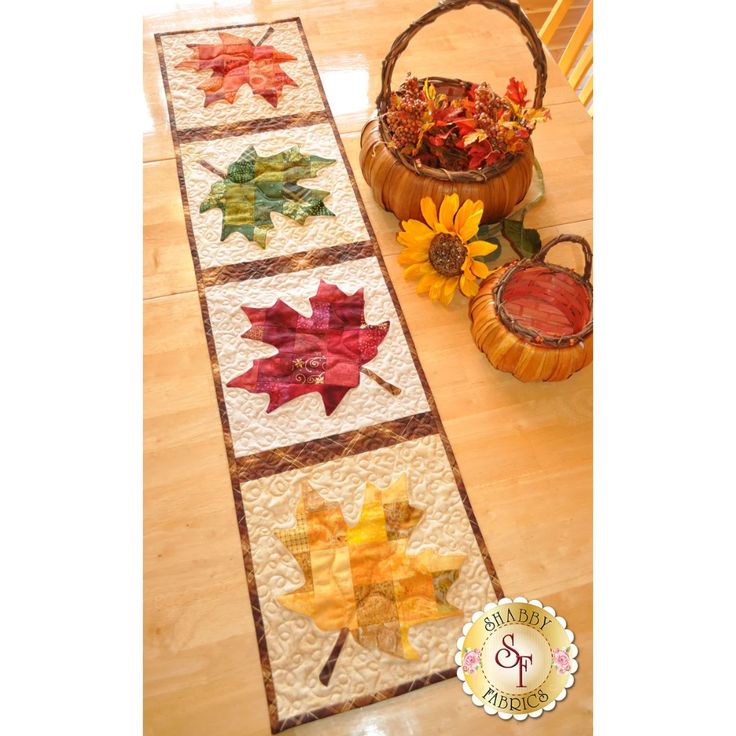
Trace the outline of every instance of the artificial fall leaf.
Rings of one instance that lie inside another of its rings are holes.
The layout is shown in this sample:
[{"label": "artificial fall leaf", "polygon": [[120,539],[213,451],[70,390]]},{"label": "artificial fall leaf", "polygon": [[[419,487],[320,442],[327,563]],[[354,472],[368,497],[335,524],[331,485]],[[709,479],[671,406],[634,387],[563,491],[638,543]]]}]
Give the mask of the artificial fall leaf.
[{"label": "artificial fall leaf", "polygon": [[523,81],[519,81],[512,77],[509,81],[505,95],[509,99],[521,107],[525,106],[528,100],[526,99],[527,89]]},{"label": "artificial fall leaf", "polygon": [[363,647],[382,651],[400,658],[414,660],[420,657],[407,638],[409,629],[421,623],[462,615],[462,611],[446,601],[448,592],[457,578],[466,555],[440,555],[426,547],[416,554],[407,554],[409,539],[424,513],[409,503],[406,476],[402,475],[384,490],[366,482],[363,505],[358,523],[348,527],[338,503],[329,502],[305,482],[296,508],[294,526],[274,533],[297,561],[306,580],[298,590],[279,597],[278,602],[288,609],[311,618],[320,630],[341,632],[337,642],[320,675],[320,679],[326,686],[348,633]]},{"label": "artificial fall leaf", "polygon": [[533,108],[525,112],[527,120],[536,124],[536,122],[540,121],[544,122],[551,119],[551,113],[549,109],[543,108]]},{"label": "artificial fall leaf", "polygon": [[193,51],[193,58],[178,64],[175,68],[190,68],[198,71],[211,70],[212,76],[197,87],[205,92],[205,107],[219,100],[225,100],[232,104],[241,86],[248,83],[254,93],[261,96],[275,108],[284,85],[298,86],[281,68],[279,63],[297,60],[294,56],[278,51],[274,47],[265,45],[255,45],[249,38],[242,38],[221,31],[220,35],[221,44],[187,44]]},{"label": "artificial fall leaf", "polygon": [[269,308],[242,307],[252,325],[241,337],[270,344],[279,351],[273,356],[257,359],[249,370],[228,382],[227,387],[242,388],[254,393],[268,393],[270,400],[265,412],[269,413],[285,403],[306,393],[315,392],[320,393],[327,416],[332,414],[349,390],[359,385],[361,373],[368,376],[395,395],[401,390],[387,383],[363,365],[376,357],[379,346],[387,334],[391,322],[387,321],[374,325],[366,324],[364,317],[364,296],[362,288],[350,296],[342,292],[339,287],[321,281],[316,294],[310,300],[312,311],[311,316],[303,316],[279,299]]},{"label": "artificial fall leaf", "polygon": [[462,141],[464,147],[468,147],[473,143],[483,141],[487,139],[487,134],[482,130],[477,130],[463,137]]},{"label": "artificial fall leaf", "polygon": [[302,187],[295,182],[301,179],[314,177],[322,168],[334,164],[335,160],[302,154],[297,145],[272,156],[260,157],[253,146],[249,146],[237,160],[229,166],[225,177],[212,185],[209,195],[200,205],[200,213],[219,207],[223,214],[221,240],[225,240],[232,232],[239,232],[265,249],[268,231],[274,228],[270,213],[277,212],[303,225],[308,216],[335,216],[322,202],[331,192]]}]

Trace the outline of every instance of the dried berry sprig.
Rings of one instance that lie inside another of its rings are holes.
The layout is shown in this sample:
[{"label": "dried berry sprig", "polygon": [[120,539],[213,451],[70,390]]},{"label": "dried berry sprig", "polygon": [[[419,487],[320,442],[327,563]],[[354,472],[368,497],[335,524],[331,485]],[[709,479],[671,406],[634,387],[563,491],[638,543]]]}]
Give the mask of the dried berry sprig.
[{"label": "dried berry sprig", "polygon": [[485,83],[471,85],[466,95],[451,99],[445,94],[438,94],[436,88],[426,80],[422,86],[416,77],[409,75],[392,97],[386,120],[392,139],[390,145],[422,164],[456,171],[483,168],[522,151],[537,122],[550,118],[546,109],[528,109],[527,90],[523,82],[511,77],[504,97],[498,95]]}]

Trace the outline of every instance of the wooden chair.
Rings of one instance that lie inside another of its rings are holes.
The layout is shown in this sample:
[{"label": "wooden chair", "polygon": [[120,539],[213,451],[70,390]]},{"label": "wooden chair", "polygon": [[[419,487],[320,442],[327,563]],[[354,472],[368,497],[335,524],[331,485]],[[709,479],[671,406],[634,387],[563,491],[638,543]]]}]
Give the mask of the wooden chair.
[{"label": "wooden chair", "polygon": [[[590,0],[576,26],[558,63],[561,69],[591,116],[593,116],[593,42],[592,38],[593,26],[593,1]],[[556,0],[555,4],[543,25],[539,34],[542,41],[548,46],[553,37],[571,8],[574,0]]]}]

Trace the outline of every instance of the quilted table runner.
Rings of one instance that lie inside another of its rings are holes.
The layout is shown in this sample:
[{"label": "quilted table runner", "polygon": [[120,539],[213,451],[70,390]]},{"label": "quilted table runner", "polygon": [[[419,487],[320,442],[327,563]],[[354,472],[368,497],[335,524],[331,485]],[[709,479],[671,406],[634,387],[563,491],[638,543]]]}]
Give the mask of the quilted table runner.
[{"label": "quilted table runner", "polygon": [[502,593],[346,157],[298,17],[277,22],[156,35],[178,168],[180,187],[227,452],[247,578],[273,732],[390,697],[454,676],[454,648],[465,618]]}]

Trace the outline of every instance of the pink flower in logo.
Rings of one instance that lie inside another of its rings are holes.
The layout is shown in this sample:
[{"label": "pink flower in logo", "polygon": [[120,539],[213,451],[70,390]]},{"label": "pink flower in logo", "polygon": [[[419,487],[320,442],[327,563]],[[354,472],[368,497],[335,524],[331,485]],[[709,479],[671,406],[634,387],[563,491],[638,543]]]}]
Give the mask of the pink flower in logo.
[{"label": "pink flower in logo", "polygon": [[552,652],[553,658],[553,662],[557,668],[558,674],[563,674],[569,672],[571,669],[571,661],[566,651],[559,648],[554,648]]},{"label": "pink flower in logo", "polygon": [[477,647],[466,652],[463,658],[462,667],[463,671],[472,675],[480,664],[480,651]]}]

